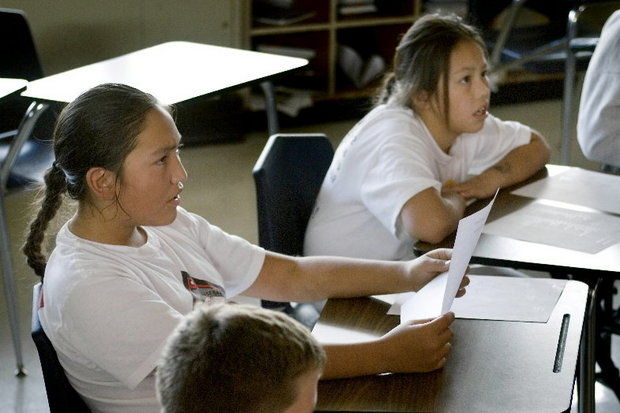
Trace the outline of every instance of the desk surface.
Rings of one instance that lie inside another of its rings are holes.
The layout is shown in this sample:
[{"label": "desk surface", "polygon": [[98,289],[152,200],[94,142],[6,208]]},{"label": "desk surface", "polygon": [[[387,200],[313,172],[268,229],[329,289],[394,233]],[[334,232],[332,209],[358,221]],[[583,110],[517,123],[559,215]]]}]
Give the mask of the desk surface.
[{"label": "desk surface", "polygon": [[[601,276],[620,277],[620,242],[595,254],[591,254],[564,248],[482,233],[472,257],[471,263],[527,269],[564,274],[582,275],[587,273]],[[508,214],[531,203],[540,203],[540,200],[509,194],[516,188],[544,177],[565,171],[570,167],[547,165],[546,169],[542,171],[524,183],[501,190],[489,215],[488,222]],[[450,236],[440,243],[435,245],[422,242],[415,243],[414,250],[418,255],[435,248],[442,247],[452,247],[454,240],[454,236]],[[487,204],[488,199],[469,205],[466,214],[473,212]],[[566,233],[567,237],[577,236],[573,233]],[[591,211],[596,214],[604,214],[598,211]],[[545,232],[545,227],[539,229]]]},{"label": "desk surface", "polygon": [[[566,281],[565,287],[547,323],[529,323],[456,319],[452,327],[454,335],[452,352],[445,367],[440,371],[416,374],[387,374],[319,382],[317,411],[384,411],[388,412],[421,411],[461,412],[469,411],[484,412],[509,411],[513,412],[562,411],[569,408],[588,288],[585,284],[575,281]],[[398,317],[386,315],[389,304],[370,298],[334,299],[328,301],[312,334],[322,342],[350,342],[361,336],[380,336],[398,324]],[[566,314],[569,319],[566,331],[566,342],[559,372],[553,372],[561,327]]]},{"label": "desk surface", "polygon": [[28,81],[22,79],[8,78],[0,78],[0,99],[9,95],[25,89]]},{"label": "desk surface", "polygon": [[308,61],[304,59],[189,42],[176,41],[161,44],[117,57],[67,71],[31,82],[23,95],[35,99],[60,102],[70,102],[83,92],[99,84],[108,82],[123,83],[152,94],[164,103],[171,104],[202,96],[242,87],[253,83],[267,80],[306,65]]}]

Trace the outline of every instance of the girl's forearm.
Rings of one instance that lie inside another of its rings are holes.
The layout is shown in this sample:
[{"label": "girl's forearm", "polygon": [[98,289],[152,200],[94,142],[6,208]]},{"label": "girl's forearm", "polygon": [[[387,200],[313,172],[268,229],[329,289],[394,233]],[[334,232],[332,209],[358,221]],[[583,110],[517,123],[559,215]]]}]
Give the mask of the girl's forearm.
[{"label": "girl's forearm", "polygon": [[323,346],[327,355],[327,360],[322,377],[322,379],[334,379],[377,374],[386,372],[387,368],[384,364],[385,358],[382,353],[382,344],[379,340],[352,344],[328,344]]},{"label": "girl's forearm", "polygon": [[533,134],[530,143],[516,148],[510,152],[499,162],[483,173],[495,175],[502,188],[522,181],[526,179],[542,168],[550,160],[550,150],[548,145],[545,140],[538,135]]}]

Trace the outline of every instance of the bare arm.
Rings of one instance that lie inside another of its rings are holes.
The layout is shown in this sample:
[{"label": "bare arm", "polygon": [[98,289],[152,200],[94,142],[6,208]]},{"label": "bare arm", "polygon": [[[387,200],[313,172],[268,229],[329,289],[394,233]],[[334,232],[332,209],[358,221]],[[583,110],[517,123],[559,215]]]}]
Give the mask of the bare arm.
[{"label": "bare arm", "polygon": [[[244,294],[278,301],[313,301],[333,297],[348,297],[418,290],[434,277],[448,269],[448,261],[451,257],[451,249],[437,249],[408,262],[362,260],[334,257],[293,257],[267,252],[265,262],[257,279]],[[451,348],[449,341],[453,338],[449,327],[455,317],[451,312],[434,320],[416,321],[400,325],[381,338],[363,343],[324,345],[328,358],[323,379],[348,377],[386,372],[415,372],[430,371],[442,367]],[[462,296],[469,281],[465,275],[456,297]]]},{"label": "bare arm", "polygon": [[479,175],[472,178],[466,181],[449,186],[442,189],[443,194],[458,193],[466,198],[484,198],[492,196],[495,192],[497,188],[502,188],[522,181],[529,177],[542,168],[550,160],[550,149],[545,139],[536,133],[532,133],[531,138],[529,143],[518,147],[509,152],[503,159]]},{"label": "bare arm", "polygon": [[463,217],[465,206],[465,200],[458,192],[442,195],[434,188],[428,188],[415,195],[406,202],[401,211],[400,216],[403,227],[413,238],[434,244],[438,243],[455,230],[459,220]]},{"label": "bare arm", "polygon": [[327,362],[323,375],[323,379],[327,379],[349,377],[387,372],[427,372],[443,367],[451,350],[450,342],[453,336],[449,327],[454,319],[454,313],[448,313],[433,320],[422,320],[409,323],[401,324],[379,339],[361,343],[341,345],[323,345],[327,355]]},{"label": "bare arm", "polygon": [[451,257],[451,249],[439,249],[428,253],[414,260],[402,262],[392,261],[365,260],[337,257],[292,257],[271,252],[267,252],[264,264],[256,281],[242,294],[276,301],[315,301],[333,297],[350,297],[418,290],[434,277],[448,269],[448,261]]}]

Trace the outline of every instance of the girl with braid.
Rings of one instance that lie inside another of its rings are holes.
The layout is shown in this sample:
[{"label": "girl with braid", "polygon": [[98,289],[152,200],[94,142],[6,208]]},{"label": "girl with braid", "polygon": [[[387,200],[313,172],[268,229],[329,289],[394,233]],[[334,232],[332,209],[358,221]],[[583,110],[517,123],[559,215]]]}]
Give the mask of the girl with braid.
[{"label": "girl with braid", "polygon": [[[332,297],[347,297],[418,290],[448,267],[451,250],[437,250],[415,260],[400,262],[361,260],[331,257],[290,257],[266,251],[224,231],[180,207],[181,195],[187,175],[179,157],[180,137],[169,110],[150,95],[125,85],[105,84],[86,91],[62,110],[54,132],[55,163],[45,176],[46,189],[23,250],[30,265],[43,280],[42,304],[38,314],[71,383],[94,412],[159,412],[154,375],[163,345],[184,316],[196,306],[218,303],[239,294],[277,301],[316,301]],[[351,345],[324,345],[327,360],[322,377],[331,378],[390,372],[430,371],[443,366],[450,351],[452,312],[431,320],[423,320],[401,325],[379,339]],[[42,251],[45,230],[66,196],[78,201],[77,212],[61,227],[49,259]],[[209,388],[194,397],[208,409]],[[465,276],[458,296],[464,294],[469,279]]]},{"label": "girl with braid", "polygon": [[318,196],[305,236],[304,255],[332,255],[379,259],[405,260],[413,257],[413,244],[418,240],[436,244],[453,232],[463,215],[467,199],[491,197],[497,189],[522,181],[543,167],[549,158],[550,150],[544,139],[530,128],[517,122],[502,121],[488,113],[490,96],[485,45],[475,29],[453,16],[426,15],[415,22],[404,35],[396,49],[392,72],[388,74],[376,105],[345,137],[337,149]]}]

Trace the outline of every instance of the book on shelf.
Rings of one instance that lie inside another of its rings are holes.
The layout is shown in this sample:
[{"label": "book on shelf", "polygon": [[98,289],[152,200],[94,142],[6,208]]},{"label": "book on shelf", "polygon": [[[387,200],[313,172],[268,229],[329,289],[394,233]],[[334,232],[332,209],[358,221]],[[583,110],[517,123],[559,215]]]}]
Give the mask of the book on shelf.
[{"label": "book on shelf", "polygon": [[254,21],[264,24],[282,26],[297,23],[311,18],[315,16],[317,12],[310,10],[302,10],[294,7],[290,8],[282,7],[276,7],[266,3],[257,3],[254,5],[253,16]]},{"label": "book on shelf", "polygon": [[339,6],[339,13],[342,15],[354,15],[361,14],[376,13],[378,10],[375,4],[374,3],[370,4],[363,4],[355,5]]},{"label": "book on shelf", "polygon": [[357,88],[361,88],[367,85],[379,76],[385,71],[386,65],[385,60],[380,55],[376,54],[371,55],[368,59],[364,60],[358,52],[352,47],[345,45],[339,45],[338,50],[338,62],[340,67],[344,73],[352,82]]},{"label": "book on shelf", "polygon": [[267,44],[258,44],[256,47],[256,51],[267,53],[277,54],[286,56],[303,58],[309,60],[316,56],[316,51],[310,48],[286,46]]}]

